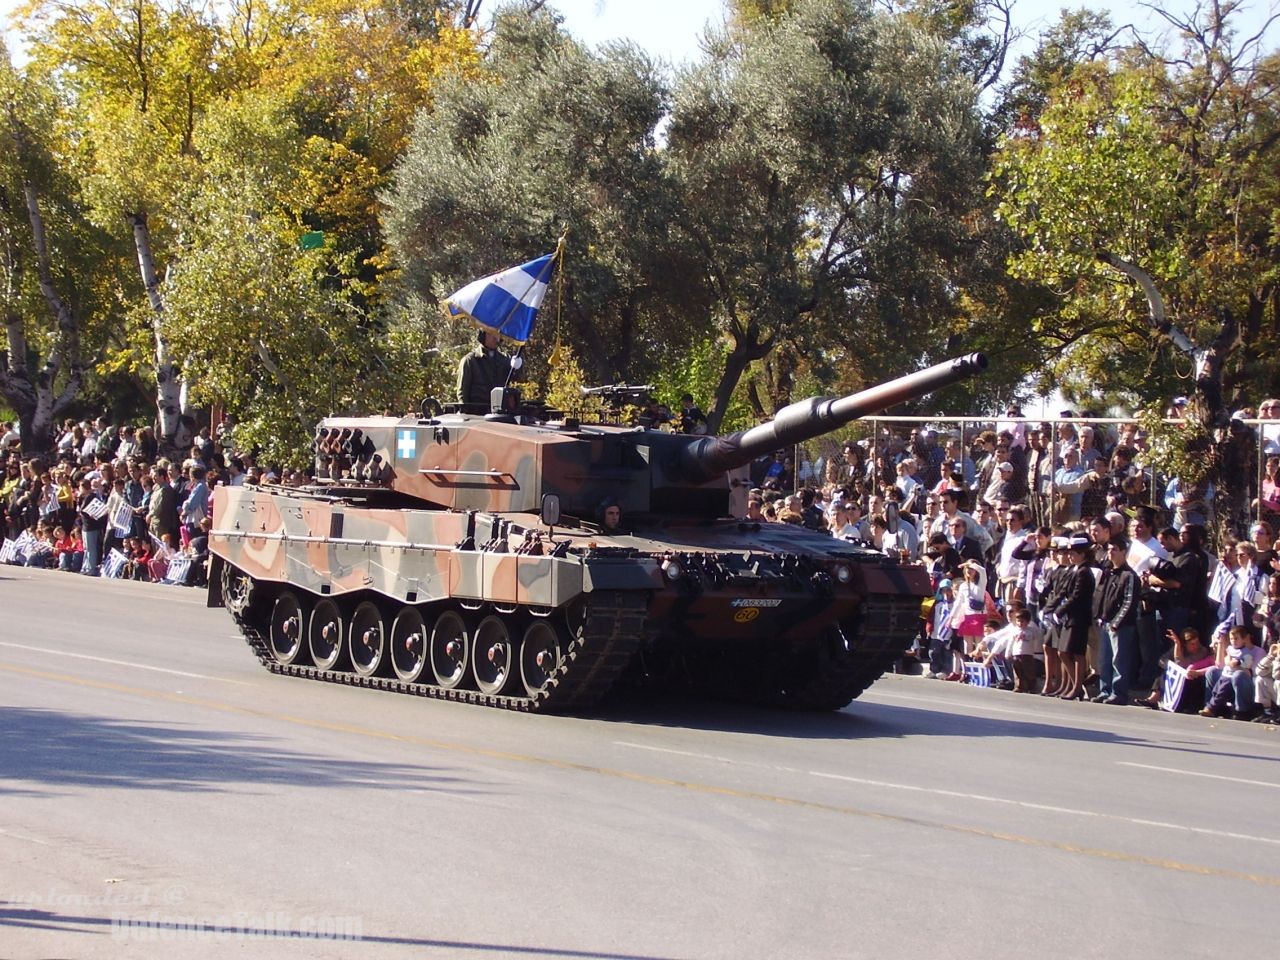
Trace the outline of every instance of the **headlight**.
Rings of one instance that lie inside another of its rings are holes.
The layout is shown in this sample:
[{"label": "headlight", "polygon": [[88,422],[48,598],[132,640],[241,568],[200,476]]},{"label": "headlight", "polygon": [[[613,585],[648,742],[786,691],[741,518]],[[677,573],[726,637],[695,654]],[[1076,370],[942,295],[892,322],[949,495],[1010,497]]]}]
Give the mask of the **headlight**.
[{"label": "headlight", "polygon": [[836,581],[841,584],[846,584],[850,582],[852,578],[852,570],[848,565],[842,564],[837,564],[832,568],[832,573]]},{"label": "headlight", "polygon": [[677,581],[683,574],[683,569],[678,560],[672,559],[668,559],[663,563],[662,568],[663,573],[667,580],[673,582]]}]

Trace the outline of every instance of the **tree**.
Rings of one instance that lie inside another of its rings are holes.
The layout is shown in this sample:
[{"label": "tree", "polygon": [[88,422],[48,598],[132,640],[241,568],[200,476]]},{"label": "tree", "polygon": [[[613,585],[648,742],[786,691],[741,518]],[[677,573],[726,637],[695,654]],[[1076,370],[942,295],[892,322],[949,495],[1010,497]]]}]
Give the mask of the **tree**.
[{"label": "tree", "polygon": [[1035,334],[1058,343],[1061,369],[1100,383],[1123,383],[1135,398],[1151,403],[1185,389],[1169,376],[1175,368],[1194,382],[1195,416],[1184,435],[1195,455],[1182,461],[1185,482],[1217,480],[1230,494],[1224,516],[1235,524],[1243,516],[1248,486],[1237,481],[1248,465],[1241,464],[1227,412],[1257,373],[1249,359],[1272,346],[1280,326],[1280,301],[1277,297],[1277,226],[1273,214],[1280,163],[1280,127],[1277,123],[1277,57],[1260,57],[1255,37],[1236,47],[1228,20],[1235,6],[1226,4],[1176,22],[1184,47],[1176,57],[1141,43],[1109,61],[1078,68],[1052,94],[1042,117],[1006,140],[994,166],[1001,215],[1020,235],[1025,247],[1009,261],[1012,272],[1048,284],[1060,293],[1056,310],[1041,319]]},{"label": "tree", "polygon": [[75,403],[84,384],[86,372],[86,327],[94,340],[101,324],[92,323],[96,307],[93,260],[104,255],[101,239],[81,216],[74,184],[56,162],[44,139],[56,116],[56,100],[49,89],[22,77],[12,66],[7,50],[0,47],[0,272],[7,349],[0,355],[0,393],[17,413],[26,453],[40,454],[49,451],[60,416]]},{"label": "tree", "polygon": [[[386,230],[409,291],[429,304],[471,280],[550,251],[561,233],[567,230],[562,282],[543,314],[561,316],[588,372],[598,379],[645,377],[665,343],[677,349],[687,342],[704,296],[680,244],[669,236],[675,200],[668,191],[655,129],[666,112],[666,87],[654,63],[632,46],[616,46],[592,54],[564,34],[552,14],[510,11],[498,15],[488,55],[477,74],[457,74],[436,87],[433,107],[420,115],[411,143],[387,193]],[[556,325],[549,318],[534,336],[551,337]]]},{"label": "tree", "polygon": [[[967,255],[968,230],[963,218],[980,199],[971,171],[982,166],[975,87],[940,40],[902,18],[875,13],[869,4],[831,0],[795,0],[780,14],[710,38],[708,58],[679,77],[669,132],[669,161],[679,197],[677,226],[690,240],[714,295],[716,321],[732,347],[707,417],[714,430],[746,367],[786,344],[803,345],[808,358],[824,348],[807,335],[824,327],[855,338],[864,381],[883,379],[883,370],[911,366],[920,352],[903,342],[929,344],[955,315],[955,292]],[[774,406],[788,400],[799,350],[776,352],[769,400]]]}]

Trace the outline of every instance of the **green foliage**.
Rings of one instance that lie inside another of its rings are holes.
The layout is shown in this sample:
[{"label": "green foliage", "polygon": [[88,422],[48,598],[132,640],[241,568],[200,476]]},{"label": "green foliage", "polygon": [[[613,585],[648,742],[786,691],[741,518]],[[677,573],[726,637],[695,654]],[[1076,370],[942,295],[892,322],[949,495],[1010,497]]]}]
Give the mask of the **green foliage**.
[{"label": "green foliage", "polygon": [[[554,306],[591,379],[641,379],[652,368],[655,345],[687,341],[690,319],[702,306],[691,271],[684,269],[680,244],[667,241],[673,209],[654,132],[666,108],[666,89],[657,67],[634,47],[616,46],[593,54],[563,34],[549,12],[532,15],[511,11],[499,14],[489,55],[476,72],[444,78],[435,90],[433,109],[421,113],[410,145],[386,195],[385,228],[406,288],[427,304],[476,278],[549,251],[567,229],[561,292]],[[675,312],[671,291],[677,290],[686,312]]]},{"label": "green foliage", "polygon": [[1161,408],[1149,407],[1139,412],[1136,418],[1141,428],[1147,431],[1147,448],[1143,454],[1144,465],[1154,468],[1158,476],[1177,477],[1188,488],[1196,486],[1210,478],[1217,463],[1217,454],[1212,434],[1205,422],[1194,410],[1188,411],[1185,419],[1177,422],[1166,422]]},{"label": "green foliage", "polygon": [[[697,406],[705,411],[722,375],[729,352],[729,346],[722,337],[712,336],[692,345],[689,349],[668,358],[654,379],[657,396],[674,410],[678,409],[680,397],[687,392],[693,396]],[[747,379],[743,379],[735,389],[729,406],[718,428],[719,432],[729,432],[746,428],[755,424],[756,418],[747,399]]]}]

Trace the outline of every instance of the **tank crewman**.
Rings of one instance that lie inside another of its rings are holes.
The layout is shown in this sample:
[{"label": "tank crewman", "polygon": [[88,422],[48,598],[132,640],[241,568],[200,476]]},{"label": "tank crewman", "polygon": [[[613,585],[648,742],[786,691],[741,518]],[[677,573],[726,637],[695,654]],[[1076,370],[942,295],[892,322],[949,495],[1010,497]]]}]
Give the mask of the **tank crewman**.
[{"label": "tank crewman", "polygon": [[609,534],[624,534],[628,532],[622,525],[622,509],[616,498],[611,496],[606,498],[597,506],[597,519],[602,533]]},{"label": "tank crewman", "polygon": [[490,408],[490,395],[493,388],[505,386],[513,373],[510,358],[499,349],[500,336],[493,331],[482,329],[477,332],[478,347],[461,360],[458,376],[458,399],[468,413],[488,413]]}]

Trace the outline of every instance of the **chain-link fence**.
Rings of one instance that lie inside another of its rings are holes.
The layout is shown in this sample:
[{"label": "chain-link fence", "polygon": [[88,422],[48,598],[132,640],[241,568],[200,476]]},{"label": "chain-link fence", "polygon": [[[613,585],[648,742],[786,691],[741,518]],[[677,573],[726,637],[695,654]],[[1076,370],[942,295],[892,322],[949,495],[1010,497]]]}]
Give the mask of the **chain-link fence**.
[{"label": "chain-link fence", "polygon": [[[870,497],[877,482],[894,483],[900,476],[902,459],[916,460],[915,478],[926,498],[956,474],[972,508],[994,497],[1028,504],[1038,525],[1089,519],[1112,510],[1148,505],[1161,509],[1167,522],[1196,521],[1215,528],[1215,501],[1221,492],[1205,487],[1185,489],[1143,462],[1147,436],[1133,418],[1056,418],[902,417],[861,419],[839,433],[797,445],[791,452],[791,484],[818,488],[831,484],[847,489],[851,496]],[[1280,421],[1241,421],[1252,430],[1254,450],[1240,476],[1231,479],[1244,485],[1252,521],[1268,520],[1274,532],[1280,516],[1280,493],[1274,501],[1269,495],[1280,477]],[[1014,464],[1008,484],[1000,484],[998,463],[1007,459]],[[1061,472],[1066,449],[1074,449],[1076,464]],[[1267,457],[1275,461],[1268,477]]]}]

